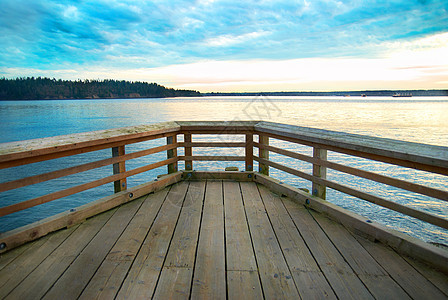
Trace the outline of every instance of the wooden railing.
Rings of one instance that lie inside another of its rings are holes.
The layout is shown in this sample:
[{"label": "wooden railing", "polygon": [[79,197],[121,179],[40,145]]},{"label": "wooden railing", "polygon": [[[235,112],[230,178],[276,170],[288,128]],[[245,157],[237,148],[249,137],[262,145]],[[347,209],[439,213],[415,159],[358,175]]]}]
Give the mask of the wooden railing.
[{"label": "wooden railing", "polygon": [[[0,193],[110,165],[114,171],[112,175],[60,190],[28,200],[0,207],[0,217],[109,183],[114,182],[114,192],[126,198],[137,197],[127,189],[127,178],[166,165],[168,174],[178,174],[178,161],[184,161],[184,172],[193,172],[196,163],[200,161],[239,161],[244,162],[245,171],[252,175],[260,174],[269,175],[271,167],[312,182],[312,196],[326,199],[326,189],[331,188],[438,226],[448,230],[448,216],[437,216],[427,212],[349,187],[327,177],[327,169],[332,169],[352,175],[444,201],[448,201],[448,191],[427,186],[329,161],[326,156],[329,151],[447,176],[448,172],[448,147],[433,146],[399,141],[267,122],[243,121],[239,122],[173,122],[108,130],[19,142],[0,144],[0,169],[9,168],[110,148],[112,153],[110,158],[100,160],[46,173],[10,181],[6,177],[0,185]],[[312,174],[270,160],[273,153],[312,164]],[[127,170],[126,161],[161,152],[166,152],[166,159]],[[217,156],[209,155],[194,155],[197,148],[231,148],[241,149],[240,155]],[[167,140],[163,145],[126,154],[127,145],[163,138]],[[313,156],[306,155],[276,146],[272,142],[278,140],[296,145],[312,146]],[[220,136],[225,135],[241,135],[241,141],[205,141],[195,142],[193,137],[203,134]],[[258,163],[258,173],[254,172],[254,162]],[[178,148],[183,148],[183,155],[178,155]]]}]

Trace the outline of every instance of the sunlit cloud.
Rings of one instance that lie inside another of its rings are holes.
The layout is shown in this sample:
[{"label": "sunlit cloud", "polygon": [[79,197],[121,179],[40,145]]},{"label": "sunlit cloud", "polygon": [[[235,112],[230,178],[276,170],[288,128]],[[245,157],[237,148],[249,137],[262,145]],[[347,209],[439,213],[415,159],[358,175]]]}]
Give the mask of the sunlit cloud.
[{"label": "sunlit cloud", "polygon": [[47,0],[3,0],[0,14],[0,77],[37,76],[60,77],[65,79],[108,78],[157,82],[172,87],[198,89],[202,91],[221,90],[310,90],[404,88],[443,88],[447,81],[448,2],[443,0],[359,1],[308,0],[294,1],[281,0],[259,1],[212,0],[134,1],[126,0],[104,1],[55,2]]}]

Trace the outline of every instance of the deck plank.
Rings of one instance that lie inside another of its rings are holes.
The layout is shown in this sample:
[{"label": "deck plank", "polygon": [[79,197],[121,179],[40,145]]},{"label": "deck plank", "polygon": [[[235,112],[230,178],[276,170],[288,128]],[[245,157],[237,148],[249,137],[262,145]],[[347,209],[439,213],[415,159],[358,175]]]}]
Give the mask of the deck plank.
[{"label": "deck plank", "polygon": [[228,299],[240,299],[242,294],[247,299],[261,299],[263,296],[254,253],[250,236],[248,225],[246,219],[239,182],[223,181],[224,199],[225,223],[227,279]]},{"label": "deck plank", "polygon": [[161,277],[157,285],[153,299],[159,299],[163,300],[168,299],[189,299],[191,288],[191,282],[193,274],[193,268],[179,267],[168,267],[162,269]]},{"label": "deck plank", "polygon": [[448,276],[443,275],[443,273],[441,273],[433,268],[421,262],[417,261],[414,259],[407,257],[403,257],[404,259],[433,284],[443,292],[447,297],[448,299]]},{"label": "deck plank", "polygon": [[303,299],[308,299],[312,298],[317,299],[336,299],[336,296],[314,259],[293,222],[289,216],[279,196],[272,193],[264,186],[258,185],[258,188],[278,240],[288,265],[291,270],[293,277],[300,294]]},{"label": "deck plank", "polygon": [[196,263],[194,274],[191,299],[226,299],[226,294],[225,256],[224,233],[224,217],[222,181],[207,181],[203,212],[197,252]]},{"label": "deck plank", "polygon": [[0,296],[11,299],[59,298],[106,299],[121,298],[190,299],[204,298],[223,299],[269,299],[274,298],[297,299],[320,298],[361,299],[447,299],[448,276],[409,258],[404,258],[388,247],[360,238],[339,224],[289,198],[274,194],[267,187],[251,182],[210,180],[182,182],[99,215],[71,228],[51,234],[0,256]]},{"label": "deck plank", "polygon": [[406,293],[389,275],[361,245],[349,231],[343,226],[331,220],[319,213],[310,210],[311,215],[316,220],[332,242],[357,275],[366,286],[375,298],[380,299],[410,299]]},{"label": "deck plank", "polygon": [[9,294],[8,298],[13,299],[34,299],[43,297],[46,293],[76,258],[91,240],[111,217],[117,209],[113,209],[88,220],[77,227],[71,235],[32,272]]},{"label": "deck plank", "polygon": [[89,282],[111,249],[134,216],[142,204],[144,198],[140,198],[124,205],[120,206],[114,214],[85,248],[44,297],[43,299],[54,299],[58,298],[67,299],[77,299]]},{"label": "deck plank", "polygon": [[132,263],[136,256],[160,208],[168,193],[169,189],[165,189],[156,193],[145,196],[144,201],[134,217],[107,256],[81,295],[79,299],[113,299],[117,293],[130,268]]},{"label": "deck plank", "polygon": [[256,184],[252,182],[241,182],[240,184],[245,205],[246,212],[259,270],[264,296],[268,299],[296,299],[300,298],[298,291],[292,278],[292,275],[284,258],[273,229],[272,228],[257,188]]},{"label": "deck plank", "polygon": [[[32,242],[27,243],[16,248],[12,251],[10,251],[4,252],[0,254],[0,271],[7,266],[13,261],[19,257],[29,249],[32,248],[36,249],[37,248],[46,241],[46,239],[50,237],[50,235],[47,235],[47,236]],[[24,254],[24,257],[26,257],[26,254]]]},{"label": "deck plank", "polygon": [[243,298],[246,300],[256,300],[263,299],[263,293],[259,279],[259,275],[257,271],[246,271],[227,271],[227,281],[228,299],[233,299],[238,300]]},{"label": "deck plank", "polygon": [[184,198],[188,188],[188,182],[180,182],[172,186],[159,212],[155,221],[142,245],[142,246],[117,296],[120,299],[147,299],[151,298],[154,292],[166,255],[180,212]]},{"label": "deck plank", "polygon": [[[29,246],[25,245],[15,251],[8,252],[2,256],[2,260],[10,262],[0,271],[0,298],[4,298],[15,288],[32,272],[62,243],[63,243],[78,226],[76,226],[69,229],[56,232],[40,239],[34,242]],[[16,251],[18,255],[15,254]]]},{"label": "deck plank", "polygon": [[398,284],[414,299],[446,299],[447,297],[439,289],[423,276],[398,254],[390,248],[384,246],[367,240],[357,236],[358,240],[363,246],[383,267]]},{"label": "deck plank", "polygon": [[159,280],[154,297],[156,299],[188,298],[190,294],[190,290],[195,262],[196,248],[197,247],[201,217],[205,188],[205,182],[190,182],[190,184],[173,237],[168,252]]},{"label": "deck plank", "polygon": [[310,214],[307,209],[288,198],[281,198],[284,204],[298,229],[319,265],[319,266],[338,297],[342,299],[373,299],[371,294],[353,271]]},{"label": "deck plank", "polygon": [[225,218],[226,251],[227,263],[227,271],[257,271],[257,266],[255,256],[250,237],[248,226],[246,220],[240,186],[238,182],[234,182],[224,181],[224,196]]}]

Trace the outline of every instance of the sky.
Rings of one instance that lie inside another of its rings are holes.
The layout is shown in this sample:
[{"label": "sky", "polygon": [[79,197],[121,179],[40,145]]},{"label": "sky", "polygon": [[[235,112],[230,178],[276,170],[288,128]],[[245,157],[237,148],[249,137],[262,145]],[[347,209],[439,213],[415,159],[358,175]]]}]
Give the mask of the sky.
[{"label": "sky", "polygon": [[111,79],[152,82],[173,88],[198,90],[202,92],[275,91],[323,91],[397,89],[448,89],[448,0],[354,0],[346,1],[324,0],[226,0],[168,1],[118,0],[98,1],[0,0],[0,77],[8,78],[38,76],[60,79]]}]

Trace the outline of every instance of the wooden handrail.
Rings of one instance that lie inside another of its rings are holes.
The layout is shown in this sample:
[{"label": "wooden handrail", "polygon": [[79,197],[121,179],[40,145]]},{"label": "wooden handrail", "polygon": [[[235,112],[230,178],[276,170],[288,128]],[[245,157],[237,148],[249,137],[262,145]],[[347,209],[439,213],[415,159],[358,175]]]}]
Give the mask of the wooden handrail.
[{"label": "wooden handrail", "polygon": [[[110,148],[115,149],[113,157],[11,181],[0,183],[0,192],[11,190],[109,165],[115,165],[114,174],[109,176],[18,203],[0,208],[0,216],[21,210],[111,182],[116,182],[115,193],[126,189],[126,178],[167,164],[168,173],[176,173],[178,161],[185,161],[185,170],[189,171],[194,170],[194,161],[245,161],[245,171],[253,171],[253,161],[259,162],[259,173],[268,175],[270,166],[313,182],[312,194],[325,200],[326,186],[447,229],[447,219],[350,188],[326,177],[326,169],[329,168],[352,175],[441,200],[448,201],[448,191],[438,189],[379,174],[338,163],[331,162],[326,159],[326,152],[331,151],[442,175],[448,175],[448,147],[434,146],[304,127],[257,121],[212,121],[179,121],[114,129],[20,142],[0,144],[0,169],[12,167]],[[271,152],[310,163],[313,167],[313,173],[309,174],[268,160]],[[160,152],[167,151],[167,159],[127,170],[125,164],[128,160]],[[270,145],[270,139],[276,139],[299,145],[311,146],[314,150],[313,157]],[[240,135],[244,139],[240,142],[221,141],[206,142],[192,142],[192,135]],[[194,155],[195,148],[242,148],[242,155]],[[167,138],[165,145],[130,153],[125,152],[126,145],[162,138]],[[184,148],[184,155],[178,155],[178,148]],[[258,156],[253,152],[253,148],[259,148]],[[183,136],[183,141],[178,141],[178,136]]]}]

